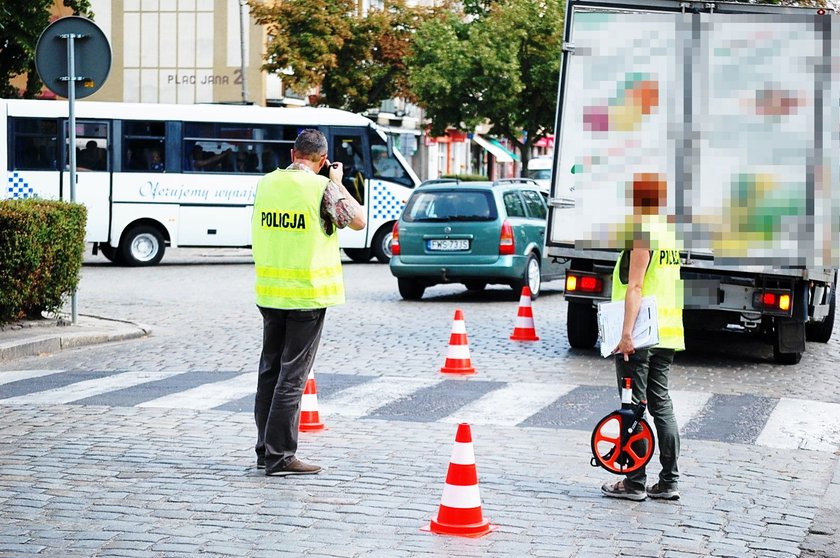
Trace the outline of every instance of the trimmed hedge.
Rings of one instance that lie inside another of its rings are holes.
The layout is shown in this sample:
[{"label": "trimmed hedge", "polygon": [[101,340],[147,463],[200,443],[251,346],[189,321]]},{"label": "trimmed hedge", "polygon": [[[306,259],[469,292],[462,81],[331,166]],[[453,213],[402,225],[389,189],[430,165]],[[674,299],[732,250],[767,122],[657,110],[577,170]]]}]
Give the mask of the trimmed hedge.
[{"label": "trimmed hedge", "polygon": [[483,175],[477,174],[446,174],[441,176],[441,178],[453,178],[457,179],[461,181],[487,181],[488,177]]},{"label": "trimmed hedge", "polygon": [[86,209],[83,205],[37,199],[0,201],[0,324],[26,317],[39,317],[42,311],[56,311],[60,309],[67,297],[77,287],[83,258],[86,216]]}]

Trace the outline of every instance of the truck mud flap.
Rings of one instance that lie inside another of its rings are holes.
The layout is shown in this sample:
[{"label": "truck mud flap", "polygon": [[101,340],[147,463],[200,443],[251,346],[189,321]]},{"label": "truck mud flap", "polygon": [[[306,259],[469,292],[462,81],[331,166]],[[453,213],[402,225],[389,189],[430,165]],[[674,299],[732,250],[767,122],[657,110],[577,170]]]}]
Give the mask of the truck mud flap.
[{"label": "truck mud flap", "polygon": [[781,353],[801,353],[805,351],[805,323],[797,320],[786,320],[778,319],[776,322],[776,333],[778,345],[778,351]]}]

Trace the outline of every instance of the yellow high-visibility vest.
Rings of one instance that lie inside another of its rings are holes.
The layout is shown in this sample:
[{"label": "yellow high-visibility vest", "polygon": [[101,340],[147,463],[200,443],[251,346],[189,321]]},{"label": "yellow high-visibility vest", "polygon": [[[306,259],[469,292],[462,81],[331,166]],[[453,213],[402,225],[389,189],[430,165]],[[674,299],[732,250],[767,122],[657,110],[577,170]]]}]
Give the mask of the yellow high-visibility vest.
[{"label": "yellow high-visibility vest", "polygon": [[321,201],[329,179],[306,171],[278,169],[262,178],[257,187],[252,219],[252,246],[256,275],[255,289],[257,306],[284,309],[307,309],[322,308],[344,303],[345,299],[337,231],[327,236],[320,222]]},{"label": "yellow high-visibility vest", "polygon": [[[680,277],[680,260],[676,235],[663,218],[648,218],[643,221],[642,228],[650,237],[651,260],[645,275],[642,296],[655,296],[657,311],[657,319],[659,327],[659,343],[657,347],[684,351],[684,333],[682,317],[684,294],[682,281]],[[624,300],[628,285],[621,282],[619,275],[620,257],[613,271],[612,288],[612,301]]]}]

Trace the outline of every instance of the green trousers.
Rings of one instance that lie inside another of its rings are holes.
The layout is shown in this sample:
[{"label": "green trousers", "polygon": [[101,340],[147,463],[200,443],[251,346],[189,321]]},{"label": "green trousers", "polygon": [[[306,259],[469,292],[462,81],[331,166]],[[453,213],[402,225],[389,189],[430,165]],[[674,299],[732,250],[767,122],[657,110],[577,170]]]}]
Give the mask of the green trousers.
[{"label": "green trousers", "polygon": [[[619,394],[623,384],[623,378],[630,377],[632,381],[632,397],[634,405],[647,399],[647,409],[653,417],[659,445],[660,462],[662,467],[659,477],[660,486],[667,488],[677,488],[679,476],[677,463],[680,449],[679,431],[668,389],[668,378],[675,351],[670,349],[638,349],[625,363],[623,355],[619,354],[615,357]],[[646,472],[643,468],[627,475],[626,486],[644,491],[646,483]]]}]

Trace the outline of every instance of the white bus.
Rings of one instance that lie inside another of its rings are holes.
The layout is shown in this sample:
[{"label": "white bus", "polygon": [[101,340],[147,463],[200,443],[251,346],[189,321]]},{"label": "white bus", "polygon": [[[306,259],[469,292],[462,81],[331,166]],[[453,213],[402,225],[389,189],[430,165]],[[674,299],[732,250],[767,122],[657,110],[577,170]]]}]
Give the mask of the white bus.
[{"label": "white bus", "polygon": [[[306,127],[320,129],[328,139],[330,160],[344,163],[346,186],[365,209],[368,226],[363,231],[343,230],[339,232],[340,245],[354,261],[389,260],[392,227],[419,179],[382,128],[360,115],[328,108],[271,108],[235,105],[173,105],[91,102],[76,103],[77,200],[88,208],[86,241],[110,260],[132,266],[156,265],[167,247],[250,247],[250,218],[259,175],[290,164],[290,152],[298,132]],[[8,145],[0,151],[0,172],[5,173],[1,199],[36,197],[51,199],[69,199],[68,106],[66,101],[0,100],[0,135]]]}]

